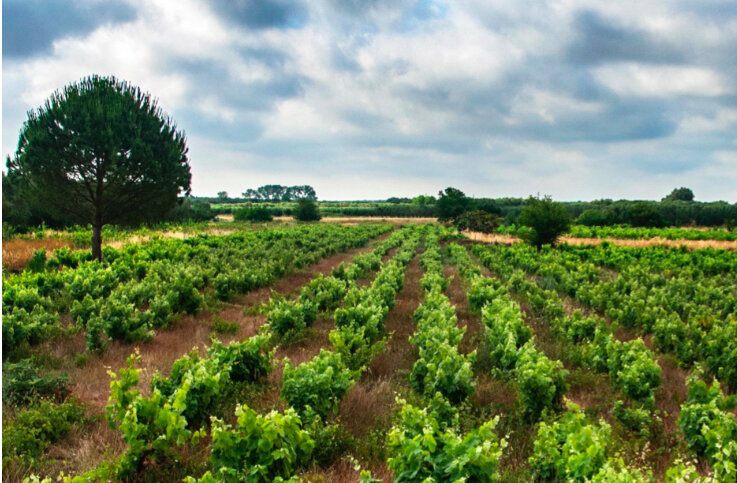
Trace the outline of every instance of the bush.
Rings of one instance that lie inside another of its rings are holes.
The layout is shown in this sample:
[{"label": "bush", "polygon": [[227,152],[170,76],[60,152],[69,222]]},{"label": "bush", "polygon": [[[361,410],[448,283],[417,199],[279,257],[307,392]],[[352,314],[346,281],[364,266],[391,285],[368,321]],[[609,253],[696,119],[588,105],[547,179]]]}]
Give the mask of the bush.
[{"label": "bush", "polygon": [[235,210],[233,213],[234,220],[237,221],[265,222],[272,221],[273,217],[271,212],[268,208],[260,206],[247,206],[247,207]]},{"label": "bush", "polygon": [[277,336],[282,337],[289,335],[295,335],[305,328],[310,326],[314,323],[317,313],[317,309],[315,304],[308,300],[298,301],[294,302],[282,299],[275,299],[271,304],[267,317],[268,323],[270,328]]},{"label": "bush", "polygon": [[321,217],[317,203],[315,201],[303,198],[298,200],[297,205],[293,213],[294,218],[299,221],[319,221]]},{"label": "bush", "polygon": [[637,227],[660,227],[664,225],[664,222],[661,213],[656,208],[655,203],[641,202],[636,202],[627,208],[626,214],[625,216],[631,225]]},{"label": "bush", "polygon": [[494,431],[498,416],[466,434],[460,434],[452,427],[441,423],[439,415],[429,407],[421,409],[399,400],[398,404],[402,405],[400,422],[390,431],[387,441],[387,448],[391,456],[387,462],[396,482],[438,481],[498,481],[501,475],[499,465],[503,449],[506,445],[506,440],[500,440]]},{"label": "bush", "polygon": [[[299,467],[307,463],[315,444],[309,433],[301,428],[303,423],[293,409],[286,410],[283,414],[273,411],[263,416],[245,405],[236,407],[237,424],[235,428],[217,419],[213,421],[211,462],[216,471],[217,478],[203,479],[199,481],[275,481],[279,478],[290,478]],[[197,481],[192,478],[187,478],[188,483]],[[211,476],[209,472],[204,476]]]},{"label": "bush", "polygon": [[3,424],[2,437],[3,459],[3,468],[5,469],[8,460],[20,459],[30,466],[37,465],[36,459],[43,454],[52,443],[59,440],[69,433],[74,425],[84,421],[85,409],[75,401],[71,401],[59,404],[49,401],[43,401],[37,406],[25,409],[17,413],[15,418]]},{"label": "bush", "polygon": [[[678,420],[678,424],[690,449],[698,456],[705,456],[712,462],[719,453],[726,445],[730,444],[737,446],[737,419],[731,412],[737,403],[737,398],[733,396],[725,396],[722,392],[719,382],[715,379],[710,387],[701,378],[698,369],[688,379],[688,398],[682,406]],[[737,452],[733,452],[732,458],[737,459]]]},{"label": "bush", "polygon": [[476,352],[466,355],[459,354],[457,348],[446,342],[432,345],[430,350],[420,350],[421,357],[415,362],[411,373],[410,379],[413,390],[419,394],[423,394],[430,397],[438,392],[452,404],[460,404],[470,396],[475,390],[472,367],[476,357]]},{"label": "bush", "polygon": [[553,361],[537,350],[528,342],[520,351],[515,374],[517,382],[525,416],[529,421],[538,421],[545,410],[557,410],[561,408],[563,395],[568,388],[565,378],[568,373],[560,361]]},{"label": "bush", "polygon": [[530,197],[517,220],[519,224],[529,227],[531,229],[521,234],[526,241],[535,247],[539,248],[546,244],[554,245],[559,236],[569,231],[571,222],[571,218],[564,206],[560,203],[553,202],[551,196],[546,196],[542,198]]},{"label": "bush", "polygon": [[607,461],[608,443],[611,432],[609,425],[602,420],[598,426],[590,423],[576,405],[571,404],[569,410],[563,414],[559,420],[552,423],[541,422],[535,439],[533,453],[529,460],[532,473],[536,481],[588,481],[603,469]]},{"label": "bush", "polygon": [[353,383],[355,374],[347,368],[341,358],[340,354],[322,349],[311,361],[303,363],[296,367],[287,362],[284,367],[281,397],[304,418],[312,414],[320,416],[323,420],[332,412],[337,412],[338,405]]},{"label": "bush", "polygon": [[70,392],[66,385],[68,374],[57,375],[40,375],[28,358],[17,363],[5,363],[3,378],[3,402],[19,406],[28,404],[39,398],[49,398],[61,402]]}]

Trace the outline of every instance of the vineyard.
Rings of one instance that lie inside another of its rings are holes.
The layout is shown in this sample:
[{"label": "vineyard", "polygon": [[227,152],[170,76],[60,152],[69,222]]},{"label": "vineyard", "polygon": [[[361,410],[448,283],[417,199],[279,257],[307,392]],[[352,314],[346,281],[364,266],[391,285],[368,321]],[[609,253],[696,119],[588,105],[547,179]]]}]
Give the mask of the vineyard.
[{"label": "vineyard", "polygon": [[[140,243],[104,247],[104,262],[91,261],[90,251],[63,248],[33,257],[24,271],[3,278],[3,481],[106,481],[269,482],[275,481],[436,482],[454,481],[737,482],[737,257],[733,251],[658,246],[626,247],[608,244],[549,247],[474,243],[445,226],[324,223],[194,234],[180,239],[154,236]],[[636,229],[578,227],[575,236],[637,238]],[[638,236],[734,240],[729,232],[699,231],[690,236],[663,230]]]}]

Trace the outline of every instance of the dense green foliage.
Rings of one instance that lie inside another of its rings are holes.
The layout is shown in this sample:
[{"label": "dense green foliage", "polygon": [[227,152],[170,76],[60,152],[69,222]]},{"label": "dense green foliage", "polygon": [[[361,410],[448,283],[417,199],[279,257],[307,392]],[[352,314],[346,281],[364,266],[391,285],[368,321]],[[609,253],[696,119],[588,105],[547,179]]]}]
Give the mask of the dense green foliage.
[{"label": "dense green foliage", "polygon": [[285,274],[290,267],[301,268],[329,254],[365,244],[368,239],[388,229],[386,225],[344,227],[329,224],[232,233],[228,235],[205,235],[183,240],[155,239],[142,245],[128,245],[119,250],[105,247],[105,263],[88,261],[90,252],[57,250],[47,262],[45,271],[38,273],[27,272],[3,278],[3,349],[5,353],[25,344],[33,345],[63,332],[60,322],[60,315],[70,312],[78,330],[85,330],[88,350],[103,350],[110,339],[128,342],[152,337],[153,330],[165,327],[180,313],[197,313],[205,300],[201,292],[207,286],[213,287],[215,297],[225,300],[233,296],[271,283]]},{"label": "dense green foliage", "polygon": [[267,208],[256,205],[251,205],[233,211],[233,216],[235,221],[241,221],[264,222],[272,221],[273,217],[271,213]]},{"label": "dense green foliage", "polygon": [[570,229],[571,217],[565,209],[560,203],[553,202],[549,196],[542,198],[530,197],[524,207],[517,220],[519,224],[528,227],[529,231],[523,232],[521,235],[527,242],[539,248],[543,245],[547,244],[554,245],[559,237]]},{"label": "dense green foliage", "polygon": [[184,135],[150,96],[130,84],[111,77],[91,76],[54,93],[39,110],[31,111],[21,131],[17,152],[8,162],[8,172],[21,179],[20,186],[26,197],[56,217],[93,225],[92,258],[101,259],[101,226],[110,223],[126,223],[160,219],[172,209],[180,194],[189,195],[191,177]]},{"label": "dense green foliage", "polygon": [[726,482],[731,475],[732,482],[737,476],[737,419],[732,412],[737,404],[737,396],[726,397],[722,392],[718,381],[714,381],[709,387],[696,371],[688,380],[688,398],[682,406],[678,420],[678,424],[687,442],[689,449],[699,456],[706,457],[712,466],[715,474],[724,477]]},{"label": "dense green foliage", "polygon": [[[238,406],[235,411],[237,422],[234,428],[218,419],[213,420],[212,431],[212,454],[211,459],[216,477],[212,477],[209,472],[198,481],[204,482],[211,481],[231,482],[248,481],[274,481],[278,478],[290,478],[298,467],[306,463],[313,450],[315,443],[309,433],[302,428],[302,421],[293,409],[286,410],[283,414],[273,411],[263,417],[247,406]],[[195,482],[192,477],[186,481]]]},{"label": "dense green foliage", "polygon": [[32,467],[37,466],[40,457],[50,445],[66,436],[75,425],[84,421],[86,409],[74,400],[58,403],[46,400],[38,404],[18,411],[13,419],[2,425],[3,468],[7,470],[7,465],[20,463]]},{"label": "dense green foliage", "polygon": [[255,189],[248,189],[242,194],[244,198],[254,201],[290,201],[304,198],[315,201],[317,200],[316,192],[311,186],[307,185],[293,186],[271,185],[265,185]]},{"label": "dense green foliage", "polygon": [[410,482],[425,481],[429,482],[456,481],[491,482],[500,480],[499,464],[506,441],[500,440],[494,432],[499,418],[492,419],[466,434],[462,434],[456,429],[454,424],[444,424],[441,417],[429,408],[418,408],[400,400],[396,403],[401,407],[399,423],[392,428],[387,438],[388,451],[392,455],[387,462],[396,482]]},{"label": "dense green foliage", "polygon": [[317,203],[313,200],[305,198],[300,198],[295,209],[293,215],[296,220],[308,222],[311,221],[318,221],[322,218]]},{"label": "dense green foliage", "polygon": [[497,228],[499,221],[497,217],[491,214],[481,210],[474,210],[465,212],[458,216],[454,222],[454,226],[460,231],[468,230],[469,231],[485,233],[492,233]]},{"label": "dense green foliage", "polygon": [[30,359],[25,359],[15,363],[9,363],[3,364],[3,403],[18,406],[26,405],[40,399],[46,399],[60,401],[64,400],[69,394],[69,390],[66,386],[68,379],[68,374],[57,375],[49,374],[42,375],[32,364]]},{"label": "dense green foliage", "polygon": [[668,195],[660,201],[684,201],[689,202],[694,201],[694,194],[692,190],[688,188],[684,187],[680,187],[675,189]]},{"label": "dense green foliage", "polygon": [[473,206],[473,200],[465,195],[460,189],[449,187],[444,190],[439,192],[437,201],[435,203],[435,213],[439,221],[454,220],[462,214],[470,210]]}]

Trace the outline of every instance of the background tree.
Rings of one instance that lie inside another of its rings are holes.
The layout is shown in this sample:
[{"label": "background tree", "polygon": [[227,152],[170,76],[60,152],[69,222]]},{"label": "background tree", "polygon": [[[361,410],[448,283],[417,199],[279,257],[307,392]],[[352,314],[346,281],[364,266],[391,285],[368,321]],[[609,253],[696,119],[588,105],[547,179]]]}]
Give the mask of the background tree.
[{"label": "background tree", "polygon": [[473,200],[465,195],[462,191],[448,186],[444,191],[439,192],[439,196],[435,204],[436,215],[439,221],[453,220],[463,213],[473,208]]},{"label": "background tree", "polygon": [[662,217],[658,210],[656,209],[655,202],[636,202],[627,208],[626,213],[626,219],[632,226],[639,227],[659,227],[664,225]]},{"label": "background tree", "polygon": [[586,209],[577,218],[577,223],[588,226],[605,226],[613,224],[614,215],[611,211],[603,209]]},{"label": "background tree", "polygon": [[221,200],[225,200],[228,198],[228,194],[227,191],[221,191],[217,193],[217,197]]},{"label": "background tree", "polygon": [[675,189],[668,195],[660,200],[664,202],[673,201],[683,201],[690,202],[694,201],[694,194],[691,189],[685,187],[681,187]]},{"label": "background tree", "polygon": [[418,195],[412,199],[411,203],[414,205],[421,206],[421,207],[433,205],[436,201],[435,197],[430,195]]},{"label": "background tree", "polygon": [[462,213],[454,220],[454,226],[460,231],[470,230],[469,231],[484,233],[491,233],[498,227],[499,219],[495,216],[483,210],[475,210]]},{"label": "background tree", "polygon": [[550,196],[546,196],[542,198],[530,196],[516,221],[520,224],[526,226],[530,229],[522,235],[527,242],[539,248],[543,245],[547,244],[554,245],[558,238],[563,234],[569,231],[571,222],[571,216],[565,208],[563,204],[554,202]]},{"label": "background tree", "polygon": [[259,196],[257,191],[253,189],[249,188],[244,192],[242,194],[243,198],[253,201],[259,200]]},{"label": "background tree", "polygon": [[159,108],[156,100],[139,88],[113,77],[91,76],[57,91],[38,109],[30,113],[22,128],[17,150],[13,159],[8,159],[9,175],[21,177],[25,194],[36,203],[44,205],[50,213],[62,218],[92,224],[92,256],[101,260],[101,233],[103,225],[111,223],[133,223],[158,219],[166,215],[177,202],[179,194],[190,194],[191,177],[184,132],[177,131],[175,123]]},{"label": "background tree", "polygon": [[302,198],[299,199],[293,215],[296,220],[303,221],[317,221],[321,219],[321,217],[317,203],[313,200]]}]

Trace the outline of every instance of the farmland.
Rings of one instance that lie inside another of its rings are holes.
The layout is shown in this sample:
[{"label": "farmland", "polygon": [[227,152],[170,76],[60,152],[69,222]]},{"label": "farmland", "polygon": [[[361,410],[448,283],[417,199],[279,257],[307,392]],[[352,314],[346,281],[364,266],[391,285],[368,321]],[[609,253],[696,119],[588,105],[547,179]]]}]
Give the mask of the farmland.
[{"label": "farmland", "polygon": [[[116,479],[135,481],[657,481],[734,481],[737,474],[737,428],[734,394],[737,389],[737,257],[732,250],[661,245],[562,244],[555,248],[475,242],[440,224],[371,223],[198,225],[117,236],[121,243],[103,247],[104,261],[92,261],[89,250],[64,247],[33,257],[23,271],[4,274],[3,291],[3,480],[16,482],[33,475],[55,479],[60,472],[77,481]],[[699,235],[637,229],[593,233],[574,227],[573,237],[731,241],[730,236],[701,230]],[[186,232],[186,236],[162,236],[166,232]]]}]

